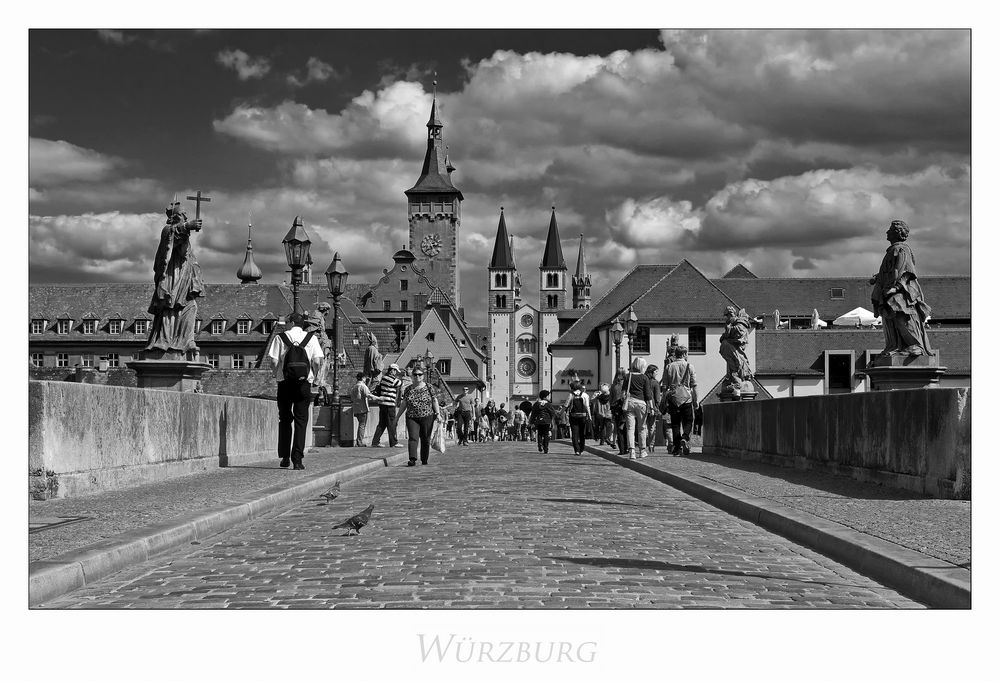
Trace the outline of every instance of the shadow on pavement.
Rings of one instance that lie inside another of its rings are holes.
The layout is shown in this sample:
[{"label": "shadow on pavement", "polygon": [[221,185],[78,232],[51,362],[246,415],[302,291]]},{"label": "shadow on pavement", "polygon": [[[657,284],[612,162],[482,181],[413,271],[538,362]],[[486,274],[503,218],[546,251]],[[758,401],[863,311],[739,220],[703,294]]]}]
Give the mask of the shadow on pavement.
[{"label": "shadow on pavement", "polygon": [[645,504],[636,504],[624,502],[606,501],[582,498],[540,498],[540,501],[572,503],[594,504],[599,505],[614,505],[647,508],[652,508],[653,506]]}]

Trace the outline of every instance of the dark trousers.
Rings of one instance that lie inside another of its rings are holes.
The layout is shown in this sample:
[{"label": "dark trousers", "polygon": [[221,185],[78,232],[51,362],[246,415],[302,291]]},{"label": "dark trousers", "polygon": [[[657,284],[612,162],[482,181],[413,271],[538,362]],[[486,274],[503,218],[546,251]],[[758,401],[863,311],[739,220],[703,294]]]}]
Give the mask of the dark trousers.
[{"label": "dark trousers", "polygon": [[311,384],[304,380],[284,380],[277,383],[277,403],[279,416],[278,437],[278,456],[282,459],[290,458],[293,463],[301,462],[303,457],[311,403]]},{"label": "dark trousers", "polygon": [[570,414],[569,419],[569,424],[572,444],[574,452],[580,452],[584,451],[585,443],[589,420],[587,416],[581,416]]},{"label": "dark trousers", "polygon": [[389,443],[390,447],[397,445],[397,437],[395,429],[396,409],[396,405],[379,405],[379,421],[373,436],[372,446],[379,444],[383,433],[388,429]]},{"label": "dark trousers", "polygon": [[356,433],[355,446],[360,447],[364,447],[364,433],[366,428],[368,416],[368,412],[364,412],[362,413],[355,413],[354,416],[357,422],[357,429]]},{"label": "dark trousers", "polygon": [[472,419],[472,412],[468,411],[457,411],[456,415],[458,431],[458,436],[459,444],[467,443]]},{"label": "dark trousers", "polygon": [[406,425],[408,436],[408,442],[409,460],[416,462],[419,442],[419,452],[421,461],[425,463],[429,461],[430,441],[436,416],[432,414],[425,417],[415,418],[406,417]]},{"label": "dark trousers", "polygon": [[692,402],[677,406],[668,405],[668,412],[670,416],[673,445],[675,451],[680,448],[681,437],[685,441],[689,442],[692,427],[694,419],[694,412]]},{"label": "dark trousers", "polygon": [[547,424],[536,424],[537,440],[539,448],[543,453],[548,453],[549,442],[550,438],[550,426]]}]

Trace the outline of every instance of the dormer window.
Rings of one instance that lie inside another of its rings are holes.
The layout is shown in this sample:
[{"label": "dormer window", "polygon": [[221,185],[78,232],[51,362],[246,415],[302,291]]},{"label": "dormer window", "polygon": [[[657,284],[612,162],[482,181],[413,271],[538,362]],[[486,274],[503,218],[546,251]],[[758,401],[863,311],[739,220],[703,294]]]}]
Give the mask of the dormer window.
[{"label": "dormer window", "polygon": [[845,298],[845,289],[841,287],[834,287],[830,289],[830,298],[834,300],[841,300]]},{"label": "dormer window", "polygon": [[124,320],[113,319],[109,321],[109,333],[117,335],[117,334],[121,334],[124,326]]},{"label": "dormer window", "polygon": [[275,320],[264,320],[261,325],[262,330],[264,334],[269,334],[273,331],[275,324]]},{"label": "dormer window", "polygon": [[69,334],[72,324],[72,320],[68,319],[61,319],[57,321],[56,332],[61,335]]},{"label": "dormer window", "polygon": [[244,335],[249,334],[250,329],[251,321],[247,319],[238,319],[236,329],[237,334]]},{"label": "dormer window", "polygon": [[149,330],[149,320],[141,319],[143,320],[136,320],[134,327],[134,332],[138,335],[144,335],[148,334]]},{"label": "dormer window", "polygon": [[220,320],[216,319],[211,321],[211,326],[210,331],[212,335],[222,335],[225,329],[225,320]]},{"label": "dormer window", "polygon": [[97,320],[91,319],[85,319],[82,324],[82,333],[87,335],[91,335],[95,333],[97,329]]},{"label": "dormer window", "polygon": [[46,324],[46,320],[42,319],[32,319],[30,327],[30,332],[33,334],[40,334],[44,333]]},{"label": "dormer window", "polygon": [[202,321],[201,319],[197,319],[195,320],[194,329],[194,333],[199,333],[201,330],[202,325]]}]

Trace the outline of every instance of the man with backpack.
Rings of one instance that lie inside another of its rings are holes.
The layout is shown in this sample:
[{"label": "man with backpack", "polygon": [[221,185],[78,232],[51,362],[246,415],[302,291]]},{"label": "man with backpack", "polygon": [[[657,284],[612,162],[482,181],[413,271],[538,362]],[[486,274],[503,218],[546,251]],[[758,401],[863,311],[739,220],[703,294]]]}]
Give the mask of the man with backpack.
[{"label": "man with backpack", "polygon": [[291,464],[294,470],[304,470],[303,460],[312,394],[312,385],[318,376],[323,362],[323,351],[318,338],[311,332],[303,331],[304,317],[301,313],[294,313],[288,317],[288,328],[273,338],[266,353],[273,363],[275,377],[278,381],[277,400],[279,418],[278,437],[278,453],[281,468],[287,468]]},{"label": "man with backpack", "polygon": [[697,384],[694,369],[687,360],[688,352],[686,346],[677,346],[669,364],[665,369],[663,381],[664,389],[664,404],[669,414],[673,440],[672,455],[678,456],[690,454],[689,444],[695,410],[698,406]]}]

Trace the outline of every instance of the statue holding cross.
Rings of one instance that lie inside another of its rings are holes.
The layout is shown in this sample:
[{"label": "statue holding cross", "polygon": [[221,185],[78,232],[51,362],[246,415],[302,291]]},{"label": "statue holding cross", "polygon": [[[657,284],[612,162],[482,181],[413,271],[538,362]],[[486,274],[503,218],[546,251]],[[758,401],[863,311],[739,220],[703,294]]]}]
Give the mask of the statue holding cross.
[{"label": "statue holding cross", "polygon": [[191,241],[192,234],[201,230],[200,203],[211,200],[198,190],[196,197],[186,197],[196,202],[196,218],[188,221],[186,214],[181,211],[179,202],[173,201],[166,210],[166,223],[162,229],[153,267],[154,277],[154,290],[148,311],[154,318],[144,355],[148,358],[179,359],[193,359],[199,350],[194,340],[194,331],[197,314],[197,299],[204,292],[201,270],[195,256]]}]

